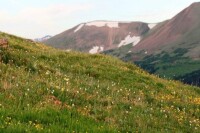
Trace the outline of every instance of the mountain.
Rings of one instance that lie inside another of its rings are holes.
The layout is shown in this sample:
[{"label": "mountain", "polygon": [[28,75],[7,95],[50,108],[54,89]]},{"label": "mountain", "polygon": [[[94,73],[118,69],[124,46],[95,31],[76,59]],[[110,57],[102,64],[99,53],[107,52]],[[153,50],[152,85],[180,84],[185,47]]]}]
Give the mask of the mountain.
[{"label": "mountain", "polygon": [[184,54],[189,57],[193,59],[200,59],[200,51],[199,53],[200,47],[200,39],[198,35],[200,34],[200,2],[193,4],[187,8],[182,11],[177,15],[170,20],[166,22],[159,28],[145,37],[137,46],[133,48],[133,51],[138,53],[144,50],[148,52],[148,54],[156,53],[160,51],[163,51],[170,52],[177,48],[183,48],[188,49],[188,52]]},{"label": "mountain", "polygon": [[133,46],[137,45],[140,41],[141,40],[143,35],[156,25],[157,24],[150,24],[139,22],[127,22],[105,21],[92,21],[94,22],[83,23],[78,25],[73,28],[66,31],[51,38],[46,41],[44,41],[44,43],[50,46],[61,49],[70,50],[70,49],[83,52],[87,52],[92,53],[92,54],[102,52],[111,49],[118,48],[122,46],[130,44]]},{"label": "mountain", "polygon": [[53,36],[47,35],[41,38],[37,38],[33,40],[37,42],[42,42],[47,40],[51,38]]},{"label": "mountain", "polygon": [[[193,4],[181,12],[170,20],[164,23],[161,27],[150,33],[136,46],[131,50],[133,51],[132,55],[126,56],[126,57],[134,59],[139,59],[138,64],[144,68],[148,70],[151,64],[150,71],[152,70],[159,75],[163,77],[173,78],[182,77],[191,73],[199,73],[200,67],[200,40],[199,36],[200,32],[200,2]],[[145,51],[147,55],[142,52]],[[196,78],[194,82],[198,81]]]},{"label": "mountain", "polygon": [[[200,75],[200,36],[199,38],[200,30],[200,2],[196,2],[198,3],[194,3],[171,19],[158,24],[155,28],[148,32],[138,44],[134,47],[129,48],[129,51],[133,51],[128,53],[127,48],[115,49],[109,51],[105,51],[104,53],[118,57],[126,61],[130,61],[135,63],[139,66],[151,73],[154,73],[162,77],[181,80],[181,81],[195,85],[199,85],[200,82],[197,76],[193,76],[192,75]],[[188,82],[187,78],[190,75],[194,78]]]},{"label": "mountain", "polygon": [[[200,36],[199,38],[200,30],[200,2],[196,2],[191,5],[179,13],[171,19],[160,23],[155,24],[151,24],[140,22],[123,22],[97,21],[86,23],[81,24],[54,37],[45,41],[45,43],[56,48],[68,50],[74,50],[83,52],[96,53],[102,53],[114,56],[119,58],[125,61],[136,63],[137,65],[151,73],[157,74],[161,77],[173,79],[178,79],[186,83],[190,83],[182,79],[184,77],[188,77],[188,75],[199,74],[200,66]],[[192,83],[197,85],[199,84],[199,80],[194,77]]]},{"label": "mountain", "polygon": [[104,55],[98,54],[93,55],[89,54],[74,52],[60,51],[42,44],[25,39],[3,33],[0,33],[0,39],[7,39],[9,47],[6,48],[0,47],[0,102],[0,132],[93,132],[170,132],[199,132],[200,126],[200,88],[181,84],[183,83],[170,80],[166,80],[159,78],[144,71],[132,64],[123,62],[116,58]]}]

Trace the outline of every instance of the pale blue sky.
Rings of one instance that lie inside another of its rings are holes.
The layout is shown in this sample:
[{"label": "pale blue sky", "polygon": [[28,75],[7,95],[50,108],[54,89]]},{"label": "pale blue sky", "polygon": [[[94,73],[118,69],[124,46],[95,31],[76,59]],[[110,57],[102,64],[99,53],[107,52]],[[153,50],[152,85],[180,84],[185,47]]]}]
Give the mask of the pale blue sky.
[{"label": "pale blue sky", "polygon": [[0,0],[0,31],[2,31],[17,35],[23,37],[30,38],[34,38],[41,37],[48,34],[53,35],[57,34],[74,26],[80,23],[85,22],[96,20],[103,20],[126,21],[141,21],[150,23],[154,23],[158,22],[163,21],[172,17],[185,8],[194,2],[199,2],[194,0],[31,0]]}]

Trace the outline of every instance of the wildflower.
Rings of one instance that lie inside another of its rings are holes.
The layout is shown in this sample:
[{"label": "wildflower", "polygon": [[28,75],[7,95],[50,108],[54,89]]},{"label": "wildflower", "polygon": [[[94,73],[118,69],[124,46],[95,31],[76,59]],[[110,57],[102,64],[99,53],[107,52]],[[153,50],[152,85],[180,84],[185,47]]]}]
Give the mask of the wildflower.
[{"label": "wildflower", "polygon": [[64,78],[64,80],[68,82],[69,80],[69,78]]},{"label": "wildflower", "polygon": [[35,127],[38,131],[39,130],[43,129],[41,124],[36,124]]},{"label": "wildflower", "polygon": [[50,74],[50,71],[47,70],[45,74],[48,75]]},{"label": "wildflower", "polygon": [[60,87],[58,86],[56,86],[56,89],[60,89]]}]

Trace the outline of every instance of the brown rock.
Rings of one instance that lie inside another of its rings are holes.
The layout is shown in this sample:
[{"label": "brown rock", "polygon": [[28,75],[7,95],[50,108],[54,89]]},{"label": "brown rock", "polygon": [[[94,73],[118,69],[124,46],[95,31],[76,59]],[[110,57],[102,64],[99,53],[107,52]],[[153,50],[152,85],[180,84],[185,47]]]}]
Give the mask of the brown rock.
[{"label": "brown rock", "polygon": [[7,39],[3,38],[1,39],[0,37],[0,48],[8,48],[8,44],[9,44]]}]

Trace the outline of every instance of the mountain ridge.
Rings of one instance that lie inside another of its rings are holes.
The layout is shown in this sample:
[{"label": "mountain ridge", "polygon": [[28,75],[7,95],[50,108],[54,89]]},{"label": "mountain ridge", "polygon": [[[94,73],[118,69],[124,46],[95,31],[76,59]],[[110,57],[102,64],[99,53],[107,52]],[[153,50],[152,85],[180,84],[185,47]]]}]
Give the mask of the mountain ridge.
[{"label": "mountain ridge", "polygon": [[[94,21],[83,23],[80,24],[68,30],[63,32],[44,42],[44,43],[48,44],[57,48],[66,49],[71,49],[80,51],[84,52],[88,52],[94,48],[92,47],[103,47],[104,50],[99,51],[101,52],[107,50],[119,47],[123,45],[127,45],[128,42],[133,43],[133,45],[136,45],[141,39],[143,34],[144,34],[155,26],[155,24],[149,24],[141,22],[136,22],[114,21],[103,21],[99,20],[101,21]],[[72,45],[77,45],[75,46]]]}]

